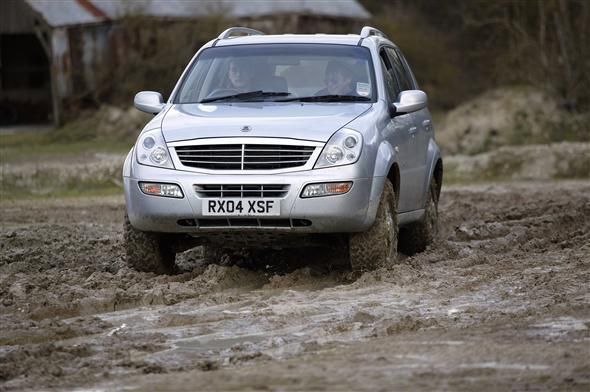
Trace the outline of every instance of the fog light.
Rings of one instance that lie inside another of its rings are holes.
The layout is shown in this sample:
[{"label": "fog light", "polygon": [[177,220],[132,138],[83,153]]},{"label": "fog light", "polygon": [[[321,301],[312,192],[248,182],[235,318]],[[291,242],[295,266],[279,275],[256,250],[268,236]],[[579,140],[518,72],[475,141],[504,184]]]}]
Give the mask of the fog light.
[{"label": "fog light", "polygon": [[302,198],[307,198],[334,195],[347,193],[351,189],[353,182],[335,182],[333,183],[326,183],[310,184],[305,187],[301,195]]},{"label": "fog light", "polygon": [[150,195],[177,198],[183,198],[183,194],[179,186],[174,184],[150,183],[140,182],[139,184],[141,189],[143,193]]}]

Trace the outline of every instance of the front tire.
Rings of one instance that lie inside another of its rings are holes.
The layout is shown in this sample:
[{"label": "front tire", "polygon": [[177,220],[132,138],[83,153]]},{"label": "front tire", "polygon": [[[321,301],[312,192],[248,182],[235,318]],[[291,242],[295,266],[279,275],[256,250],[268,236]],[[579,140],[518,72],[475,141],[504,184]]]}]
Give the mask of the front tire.
[{"label": "front tire", "polygon": [[409,224],[401,229],[400,234],[399,250],[403,253],[410,256],[423,251],[433,242],[437,235],[438,231],[438,193],[437,182],[433,176],[430,184],[424,217],[420,221]]},{"label": "front tire", "polygon": [[386,179],[376,215],[375,221],[368,231],[359,233],[354,233],[349,236],[349,253],[350,263],[353,271],[358,272],[362,272],[374,270],[389,263],[394,263],[397,259],[398,228],[395,191],[390,181]]},{"label": "front tire", "polygon": [[132,226],[127,216],[125,216],[124,229],[124,245],[127,265],[131,268],[143,272],[152,272],[158,274],[173,274],[179,271],[175,262],[176,255],[170,237],[164,234],[139,231]]}]

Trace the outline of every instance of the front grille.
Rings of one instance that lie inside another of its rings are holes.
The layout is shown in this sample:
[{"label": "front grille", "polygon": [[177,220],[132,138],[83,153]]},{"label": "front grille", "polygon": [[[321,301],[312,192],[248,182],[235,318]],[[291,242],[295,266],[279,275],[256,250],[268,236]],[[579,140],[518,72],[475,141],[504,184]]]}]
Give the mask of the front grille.
[{"label": "front grille", "polygon": [[198,197],[203,198],[278,198],[282,198],[286,196],[291,185],[279,184],[195,184],[194,189]]},{"label": "front grille", "polygon": [[260,144],[224,144],[222,145],[206,145],[176,146],[175,150],[181,163],[185,166],[197,168],[216,170],[266,170],[290,168],[305,165],[315,150],[313,146],[280,145]]}]

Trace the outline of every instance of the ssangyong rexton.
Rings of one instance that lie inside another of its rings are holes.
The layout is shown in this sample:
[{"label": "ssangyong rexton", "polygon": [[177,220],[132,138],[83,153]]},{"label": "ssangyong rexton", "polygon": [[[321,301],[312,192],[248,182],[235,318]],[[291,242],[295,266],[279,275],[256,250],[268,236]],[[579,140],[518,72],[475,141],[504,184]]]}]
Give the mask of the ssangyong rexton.
[{"label": "ssangyong rexton", "polygon": [[379,30],[365,26],[359,35],[265,35],[257,30],[235,27],[227,30],[199,50],[184,71],[167,102],[157,92],[139,92],[135,98],[135,106],[140,110],[156,115],[144,128],[125,161],[123,171],[126,205],[125,242],[128,265],[138,270],[168,273],[175,271],[175,253],[200,245],[212,255],[216,249],[259,247],[295,247],[321,244],[341,246],[347,249],[352,269],[358,271],[373,269],[396,260],[398,243],[400,250],[411,254],[425,249],[435,236],[437,227],[437,207],[442,180],[443,166],[424,92],[420,90],[409,66],[399,49]]}]

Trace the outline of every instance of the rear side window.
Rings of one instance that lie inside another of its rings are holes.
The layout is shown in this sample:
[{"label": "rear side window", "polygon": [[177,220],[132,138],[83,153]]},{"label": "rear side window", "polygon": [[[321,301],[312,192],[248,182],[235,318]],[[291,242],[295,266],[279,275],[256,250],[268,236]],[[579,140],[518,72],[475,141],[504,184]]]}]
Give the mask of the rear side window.
[{"label": "rear side window", "polygon": [[393,48],[389,47],[385,48],[388,57],[394,69],[401,91],[410,90],[414,89],[413,79],[404,65],[401,59]]}]

